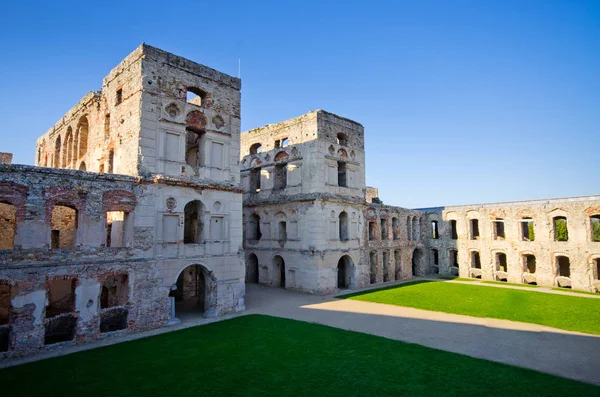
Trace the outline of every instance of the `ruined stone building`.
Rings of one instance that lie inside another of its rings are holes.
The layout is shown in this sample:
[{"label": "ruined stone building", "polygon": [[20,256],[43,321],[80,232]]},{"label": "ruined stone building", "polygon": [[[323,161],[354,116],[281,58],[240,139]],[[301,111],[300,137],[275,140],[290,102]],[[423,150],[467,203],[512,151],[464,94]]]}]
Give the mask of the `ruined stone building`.
[{"label": "ruined stone building", "polygon": [[140,45],[104,78],[101,90],[89,93],[36,142],[36,166],[0,164],[0,305],[0,357],[27,354],[114,334],[162,327],[170,316],[172,294],[177,312],[196,310],[212,316],[244,310],[244,263],[242,253],[242,191],[239,166],[240,106],[241,80],[147,45]]},{"label": "ruined stone building", "polygon": [[240,134],[240,80],[147,45],[140,45],[104,78],[100,91],[89,93],[36,142],[35,166],[11,165],[12,155],[0,152],[0,358],[29,354],[114,335],[164,326],[171,317],[172,301],[176,316],[189,310],[215,316],[244,310],[245,281],[321,294],[435,274],[600,291],[600,196],[411,210],[382,204],[376,189],[365,184],[364,128],[360,123],[320,110]]},{"label": "ruined stone building", "polygon": [[241,133],[241,169],[244,192],[244,242],[247,281],[309,292],[326,293],[345,288],[356,288],[432,274],[570,288],[600,292],[600,196],[411,210],[382,204],[376,189],[365,187],[364,131],[361,124],[318,110],[293,119]]}]

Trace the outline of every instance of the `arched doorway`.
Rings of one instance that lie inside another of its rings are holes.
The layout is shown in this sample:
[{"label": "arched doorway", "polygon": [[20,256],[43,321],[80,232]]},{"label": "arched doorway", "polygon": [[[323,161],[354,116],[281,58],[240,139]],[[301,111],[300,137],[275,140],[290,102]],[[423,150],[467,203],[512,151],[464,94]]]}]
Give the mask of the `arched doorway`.
[{"label": "arched doorway", "polygon": [[208,276],[207,271],[200,265],[192,265],[185,268],[180,274],[176,283],[177,288],[174,294],[175,299],[176,313],[178,317],[183,313],[196,313],[203,314],[207,309],[209,290],[207,282]]},{"label": "arched doorway", "polygon": [[286,274],[285,263],[282,257],[277,254],[273,259],[273,286],[277,286],[282,288],[286,288],[285,280],[286,282]]},{"label": "arched doorway", "polygon": [[259,283],[259,274],[258,259],[255,254],[251,253],[248,257],[247,261],[246,274],[246,282],[251,283]]},{"label": "arched doorway", "polygon": [[419,248],[417,248],[413,251],[412,260],[412,273],[413,277],[419,275],[420,275],[421,263],[422,258],[423,254]]},{"label": "arched doorway", "polygon": [[337,267],[337,287],[340,289],[346,289],[350,287],[352,274],[351,272],[352,264],[352,259],[348,255],[344,255],[339,259]]}]

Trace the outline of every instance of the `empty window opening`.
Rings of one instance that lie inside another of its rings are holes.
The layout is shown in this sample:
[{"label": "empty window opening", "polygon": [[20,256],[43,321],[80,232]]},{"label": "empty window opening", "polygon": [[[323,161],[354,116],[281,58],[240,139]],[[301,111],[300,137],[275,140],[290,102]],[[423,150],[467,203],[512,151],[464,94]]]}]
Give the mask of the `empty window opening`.
[{"label": "empty window opening", "polygon": [[375,223],[374,221],[370,221],[369,224],[369,240],[375,240],[375,232],[376,226],[375,228]]},{"label": "empty window opening", "polygon": [[381,236],[382,240],[387,240],[388,238],[387,221],[385,218],[381,218],[383,219],[380,219],[381,229]]},{"label": "empty window opening", "polygon": [[192,265],[185,268],[180,274],[176,283],[177,288],[174,294],[176,305],[176,312],[183,311],[191,311],[203,313],[206,309],[208,297],[210,290],[207,286],[207,280],[209,277],[205,272],[203,267],[199,265]]},{"label": "empty window opening", "polygon": [[110,114],[106,114],[104,120],[104,137],[105,141],[110,139]]},{"label": "empty window opening", "polygon": [[281,221],[279,222],[278,235],[278,239],[280,242],[284,242],[287,241],[287,226],[285,221]]},{"label": "empty window opening", "polygon": [[125,247],[130,239],[128,231],[129,217],[129,213],[121,211],[112,211],[106,213],[106,225],[107,232],[106,243],[106,247]]},{"label": "empty window opening", "polygon": [[247,263],[246,278],[246,282],[250,283],[259,284],[259,268],[258,259],[256,255],[253,253],[248,256]]},{"label": "empty window opening", "polygon": [[396,281],[401,280],[402,276],[401,261],[401,251],[397,249],[394,253],[395,273],[395,279]]},{"label": "empty window opening", "polygon": [[0,250],[10,250],[14,248],[14,239],[16,232],[16,207],[12,204],[0,202]]},{"label": "empty window opening", "polygon": [[502,272],[507,272],[507,259],[506,254],[502,253],[496,253],[496,270]]},{"label": "empty window opening", "polygon": [[412,219],[411,217],[407,217],[407,238],[410,242],[412,239]]},{"label": "empty window opening", "polygon": [[458,250],[455,250],[451,249],[450,251],[449,249],[450,266],[452,267],[459,268],[458,254]]},{"label": "empty window opening", "polygon": [[102,285],[100,301],[102,311],[100,317],[100,333],[111,332],[126,329],[128,325],[127,319],[128,315],[128,310],[127,305],[129,293],[129,280],[127,274],[110,276]]},{"label": "empty window opening", "polygon": [[530,219],[532,218],[524,217],[520,222],[521,233],[521,237],[522,241],[535,241],[534,222]]},{"label": "empty window opening", "polygon": [[393,273],[391,269],[390,270],[389,252],[385,251],[384,251],[382,255],[383,261],[383,273],[384,271],[383,277],[383,281],[386,282],[392,281]]},{"label": "empty window opening", "polygon": [[88,145],[88,137],[89,125],[88,120],[86,116],[82,116],[79,120],[76,131],[76,135],[77,139],[76,140],[75,145],[78,149],[76,151],[77,159],[80,159],[86,154]]},{"label": "empty window opening", "polygon": [[9,347],[10,335],[10,326],[11,296],[11,289],[10,285],[0,284],[0,352],[4,352],[8,351]]},{"label": "empty window opening", "polygon": [[81,163],[79,167],[79,171],[86,171],[86,166],[85,162],[81,162]]},{"label": "empty window opening", "polygon": [[77,210],[73,208],[61,205],[57,205],[52,209],[51,228],[51,248],[73,248],[76,244],[76,236],[78,220]]},{"label": "empty window opening", "polygon": [[58,168],[60,168],[61,150],[61,138],[62,137],[58,136],[55,142],[55,146],[53,163],[53,167]]},{"label": "empty window opening", "polygon": [[567,218],[565,217],[555,217],[554,219],[553,217],[554,233],[554,240],[557,241],[568,241],[568,233]]},{"label": "empty window opening", "polygon": [[497,219],[493,221],[494,239],[499,240],[504,240],[505,238],[505,230],[504,223],[503,219]]},{"label": "empty window opening", "polygon": [[279,164],[275,166],[274,173],[274,188],[275,190],[279,190],[283,189],[287,187],[287,164]]},{"label": "empty window opening", "polygon": [[117,89],[115,99],[115,106],[121,104],[123,100],[123,92],[122,88],[118,88],[120,89]]},{"label": "empty window opening", "polygon": [[373,284],[377,282],[377,255],[374,251],[370,253],[370,283]]},{"label": "empty window opening", "polygon": [[76,280],[71,278],[66,278],[64,279],[58,278],[48,280],[47,285],[47,298],[48,304],[46,307],[46,318],[51,318],[63,314],[75,312],[75,296]]},{"label": "empty window opening", "polygon": [[45,319],[45,327],[44,344],[47,345],[63,342],[71,341],[74,339],[77,322],[77,319],[74,315],[71,314],[62,316]]},{"label": "empty window opening", "polygon": [[256,168],[251,171],[250,178],[250,191],[254,193],[260,191],[261,189],[261,168]]},{"label": "empty window opening", "polygon": [[102,285],[100,304],[101,309],[105,309],[120,306],[124,306],[127,304],[129,293],[129,281],[128,274],[121,274],[108,277]]},{"label": "empty window opening", "polygon": [[255,214],[251,214],[249,223],[248,224],[248,235],[250,240],[260,240],[262,236],[262,234],[260,228],[260,219],[259,215]]},{"label": "empty window opening", "polygon": [[439,239],[438,221],[434,220],[432,222],[431,220],[432,234],[432,238],[435,239]]},{"label": "empty window opening", "polygon": [[71,164],[73,157],[73,137],[72,128],[68,126],[67,132],[65,138],[63,151],[62,166],[65,168],[69,168]]},{"label": "empty window opening", "polygon": [[262,148],[262,147],[261,143],[256,143],[252,145],[251,145],[249,150],[249,154],[256,154],[261,152]]},{"label": "empty window opening", "polygon": [[399,229],[398,220],[395,216],[393,219],[392,217],[392,226],[393,240],[398,240],[399,238]]},{"label": "empty window opening", "polygon": [[342,211],[339,216],[339,237],[341,241],[346,241],[349,239],[348,232],[348,214],[344,211]]},{"label": "empty window opening", "polygon": [[534,274],[536,271],[536,258],[534,255],[528,254],[527,255],[523,255],[523,270],[528,273]]},{"label": "empty window opening", "polygon": [[346,167],[346,163],[344,162],[338,162],[338,186],[343,187],[347,187]]},{"label": "empty window opening", "polygon": [[289,145],[289,141],[288,138],[283,138],[281,141],[281,147],[285,147]]},{"label": "empty window opening", "polygon": [[339,133],[337,134],[337,138],[336,140],[338,145],[345,146],[347,145],[347,136],[343,133]]},{"label": "empty window opening", "polygon": [[274,148],[277,149],[281,147],[281,141],[279,140],[275,140],[274,143]]},{"label": "empty window opening", "polygon": [[563,277],[570,277],[570,261],[568,257],[562,256],[557,256],[556,259],[556,264],[557,272],[558,276]]},{"label": "empty window opening", "polygon": [[593,268],[595,271],[595,280],[600,280],[600,258],[597,258],[593,260]]},{"label": "empty window opening", "polygon": [[102,311],[100,315],[100,333],[112,332],[127,329],[128,327],[128,308],[122,307],[117,307],[115,308],[107,309]]},{"label": "empty window opening", "polygon": [[475,251],[472,251],[471,254],[471,268],[476,269],[481,269],[481,263],[480,256],[479,252]]},{"label": "empty window opening", "polygon": [[471,219],[470,222],[470,239],[473,240],[478,240],[479,238],[479,228],[478,219]]},{"label": "empty window opening", "polygon": [[204,134],[196,131],[192,131],[188,129],[186,132],[186,148],[185,150],[186,156],[185,160],[188,165],[195,166],[200,166],[201,164],[200,157],[201,139]]},{"label": "empty window opening", "polygon": [[113,173],[114,169],[114,150],[110,150],[108,156],[108,173]]},{"label": "empty window opening", "polygon": [[455,220],[450,220],[451,238],[452,240],[456,240],[458,239],[457,226],[457,221]]},{"label": "empty window opening", "polygon": [[591,229],[592,237],[591,237],[593,242],[600,242],[600,215],[595,215],[591,217],[590,216]]},{"label": "empty window opening", "polygon": [[193,105],[199,106],[203,106],[206,99],[207,93],[204,91],[196,87],[189,87],[187,88],[186,97],[186,102],[187,102]]},{"label": "empty window opening", "polygon": [[[203,242],[203,224],[202,217],[204,213],[202,201],[195,200],[186,204],[184,208],[184,244],[197,244]],[[169,241],[177,241],[178,239],[174,236],[175,237]]]},{"label": "empty window opening", "polygon": [[432,258],[432,264],[435,266],[439,266],[439,252],[437,249],[433,249],[431,250]]}]

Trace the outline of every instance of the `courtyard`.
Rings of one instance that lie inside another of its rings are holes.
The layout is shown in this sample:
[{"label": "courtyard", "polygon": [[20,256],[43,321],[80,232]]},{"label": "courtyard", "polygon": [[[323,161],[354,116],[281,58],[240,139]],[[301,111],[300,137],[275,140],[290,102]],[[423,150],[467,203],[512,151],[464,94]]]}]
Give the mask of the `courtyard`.
[{"label": "courtyard", "polygon": [[[113,396],[176,394],[180,396],[207,395],[283,396],[305,394],[335,396],[362,395],[502,395],[527,396],[598,395],[600,387],[534,371],[365,334],[309,323],[261,315],[247,315],[233,319],[187,329],[0,370],[0,379],[7,395],[38,396],[53,390],[64,395]],[[38,375],[35,382],[30,382],[32,372]]]},{"label": "courtyard", "polygon": [[[600,335],[600,294],[585,296],[565,295],[511,288],[503,288],[481,285],[468,285],[463,283],[441,282],[426,280],[420,280],[390,287],[348,294],[340,297],[355,300],[387,304],[426,310],[486,318],[491,318],[537,324],[565,330]],[[528,289],[533,289],[530,285],[523,284]]]}]

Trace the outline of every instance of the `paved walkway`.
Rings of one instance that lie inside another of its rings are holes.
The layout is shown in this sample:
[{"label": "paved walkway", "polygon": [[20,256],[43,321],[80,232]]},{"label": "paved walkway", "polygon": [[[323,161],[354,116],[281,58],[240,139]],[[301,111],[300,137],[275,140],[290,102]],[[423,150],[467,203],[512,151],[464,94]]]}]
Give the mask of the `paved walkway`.
[{"label": "paved walkway", "polygon": [[321,324],[375,335],[498,362],[532,369],[590,383],[600,385],[600,336],[577,333],[534,324],[450,314],[382,304],[309,295],[255,285],[248,285],[246,303],[248,313],[264,314]]},{"label": "paved walkway", "polygon": [[600,336],[571,332],[533,324],[449,314],[375,303],[347,300],[304,294],[281,289],[248,284],[246,296],[246,312],[213,319],[189,316],[183,319],[183,323],[176,326],[110,338],[82,345],[46,352],[36,357],[0,362],[0,368],[23,363],[145,337],[248,314],[263,314],[321,324],[375,335],[507,364],[528,368],[594,384],[600,385]]}]

